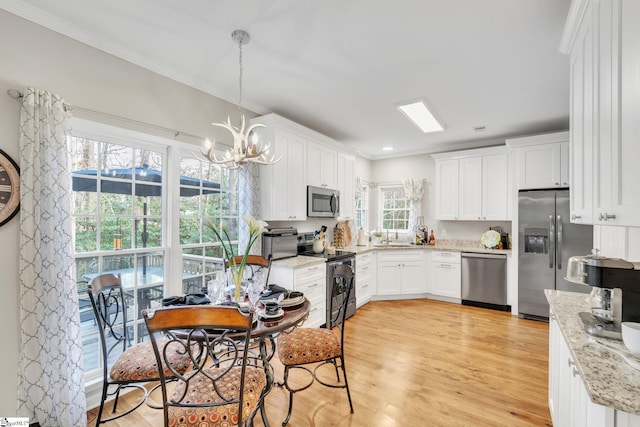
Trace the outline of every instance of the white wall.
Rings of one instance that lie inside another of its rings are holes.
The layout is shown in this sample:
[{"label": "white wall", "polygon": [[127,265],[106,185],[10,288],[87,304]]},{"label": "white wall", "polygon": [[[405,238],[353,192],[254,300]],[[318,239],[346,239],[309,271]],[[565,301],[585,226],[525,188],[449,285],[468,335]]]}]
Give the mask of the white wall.
[{"label": "white wall", "polygon": [[[50,91],[60,95],[70,104],[131,119],[222,141],[231,140],[226,131],[211,127],[210,122],[223,120],[237,110],[236,106],[141,68],[0,10],[0,75],[0,148],[18,161],[18,135],[20,103],[5,94],[8,89],[22,89],[29,86]],[[17,401],[17,369],[19,349],[19,274],[18,269],[19,217],[0,227],[0,268],[3,296],[0,300],[0,334],[3,338],[3,361],[0,365],[0,416],[16,415]],[[76,111],[75,115],[173,138],[173,134],[106,118]],[[200,139],[184,138],[187,142],[200,143]]]}]

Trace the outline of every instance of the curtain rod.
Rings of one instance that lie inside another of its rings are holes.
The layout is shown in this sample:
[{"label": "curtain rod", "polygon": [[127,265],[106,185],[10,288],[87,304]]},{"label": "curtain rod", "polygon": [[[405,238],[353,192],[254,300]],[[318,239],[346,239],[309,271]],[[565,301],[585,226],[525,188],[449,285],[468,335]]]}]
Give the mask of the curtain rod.
[{"label": "curtain rod", "polygon": [[[173,134],[174,139],[180,136],[184,136],[196,139],[203,142],[206,138],[178,130],[172,129],[127,118],[103,112],[82,107],[75,106],[65,102],[63,103],[65,110],[70,111],[75,110],[92,114],[103,116],[110,118],[115,119],[133,124],[155,129]],[[8,89],[6,92],[9,97],[18,100],[23,98],[23,93],[16,89]]]}]

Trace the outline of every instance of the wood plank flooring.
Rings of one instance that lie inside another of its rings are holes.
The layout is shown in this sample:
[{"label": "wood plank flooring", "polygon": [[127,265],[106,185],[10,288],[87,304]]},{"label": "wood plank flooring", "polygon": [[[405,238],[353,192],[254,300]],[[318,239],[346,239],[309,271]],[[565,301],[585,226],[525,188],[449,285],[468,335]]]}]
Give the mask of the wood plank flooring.
[{"label": "wood plank flooring", "polygon": [[[347,370],[355,413],[350,415],[345,390],[330,389],[317,384],[295,396],[293,413],[289,426],[368,426],[383,427],[404,426],[552,426],[547,404],[548,358],[548,323],[520,319],[508,313],[423,299],[418,300],[371,302],[357,311],[356,315],[347,321],[345,349]],[[115,427],[146,427],[162,425],[162,413],[144,405],[132,414],[106,425]],[[286,414],[288,398],[284,388],[275,387],[266,399],[270,425],[279,427]],[[282,368],[275,356],[274,363],[277,380],[282,379]],[[95,425],[96,409],[87,412],[89,425]],[[258,416],[255,425],[262,426],[262,420]]]}]

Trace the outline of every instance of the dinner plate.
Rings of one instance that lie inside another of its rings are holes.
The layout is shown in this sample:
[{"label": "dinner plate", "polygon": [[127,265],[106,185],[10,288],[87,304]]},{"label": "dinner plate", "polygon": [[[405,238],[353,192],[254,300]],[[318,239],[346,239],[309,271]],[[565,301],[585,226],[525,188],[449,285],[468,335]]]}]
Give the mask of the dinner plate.
[{"label": "dinner plate", "polygon": [[305,298],[303,295],[300,296],[292,298],[283,299],[279,304],[282,308],[291,308],[299,305],[303,303]]},{"label": "dinner plate", "polygon": [[283,317],[284,317],[284,311],[281,307],[276,314],[267,314],[265,311],[261,309],[257,310],[258,317],[262,320],[267,320],[269,321],[278,320]]}]

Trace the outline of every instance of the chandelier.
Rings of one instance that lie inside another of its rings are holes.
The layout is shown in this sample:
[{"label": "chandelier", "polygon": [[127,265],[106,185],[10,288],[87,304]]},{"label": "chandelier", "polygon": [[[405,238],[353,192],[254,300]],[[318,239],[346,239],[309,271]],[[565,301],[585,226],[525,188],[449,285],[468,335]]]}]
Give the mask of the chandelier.
[{"label": "chandelier", "polygon": [[237,169],[248,162],[265,165],[273,164],[281,159],[269,154],[270,143],[263,146],[257,139],[257,136],[253,129],[266,126],[262,124],[256,124],[252,125],[245,130],[245,117],[242,111],[242,79],[243,75],[242,46],[250,41],[250,37],[248,33],[242,30],[235,30],[232,34],[232,38],[239,46],[239,100],[238,105],[240,116],[240,127],[233,126],[229,117],[225,123],[212,123],[213,126],[221,127],[230,131],[233,137],[233,147],[226,150],[224,157],[220,158],[214,153],[215,143],[215,138],[212,144],[207,138],[204,148],[200,150],[212,163],[221,165],[231,170]]}]

